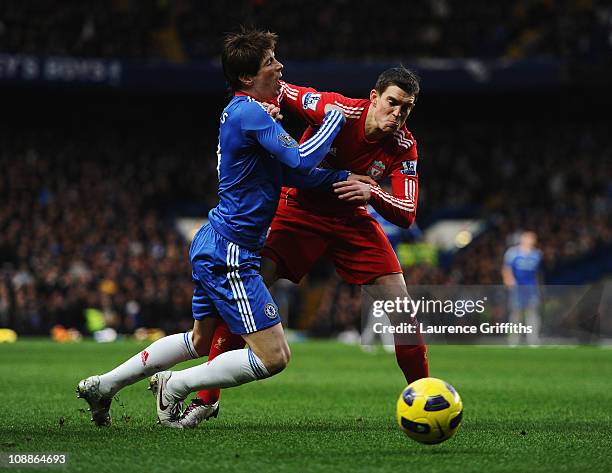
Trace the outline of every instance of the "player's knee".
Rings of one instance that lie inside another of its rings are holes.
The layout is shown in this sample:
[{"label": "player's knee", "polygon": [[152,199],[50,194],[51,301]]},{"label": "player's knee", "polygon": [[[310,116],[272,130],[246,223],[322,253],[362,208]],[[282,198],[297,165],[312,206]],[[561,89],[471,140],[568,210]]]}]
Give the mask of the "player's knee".
[{"label": "player's knee", "polygon": [[395,273],[381,276],[375,279],[374,284],[380,286],[385,286],[392,289],[396,293],[402,296],[407,295],[407,290],[405,281],[404,277],[402,273]]},{"label": "player's knee", "polygon": [[284,369],[288,364],[291,358],[291,352],[287,344],[284,348],[282,358],[282,369]]},{"label": "player's knee", "polygon": [[276,374],[284,370],[287,366],[290,360],[291,356],[289,347],[285,345],[278,348],[266,354],[265,358],[264,363],[270,375]]}]

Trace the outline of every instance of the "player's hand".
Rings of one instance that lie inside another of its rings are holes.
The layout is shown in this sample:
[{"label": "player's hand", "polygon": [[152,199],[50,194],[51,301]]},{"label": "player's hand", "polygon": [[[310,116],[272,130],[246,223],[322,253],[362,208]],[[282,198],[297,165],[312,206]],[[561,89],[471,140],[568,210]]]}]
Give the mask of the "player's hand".
[{"label": "player's hand", "polygon": [[263,102],[263,104],[266,108],[267,113],[273,118],[276,120],[282,120],[283,118],[280,107],[276,105],[271,103]]},{"label": "player's hand", "polygon": [[343,201],[357,205],[364,205],[370,200],[371,196],[370,184],[355,180],[346,180],[348,181],[337,182],[333,184],[334,190],[338,198]]},{"label": "player's hand", "polygon": [[324,113],[326,114],[331,111],[334,110],[336,110],[342,113],[345,117],[346,119],[346,116],[343,110],[339,107],[335,105],[327,103],[324,108]]},{"label": "player's hand", "polygon": [[376,186],[378,186],[378,183],[372,178],[370,176],[351,173],[347,179],[347,181],[357,181]]}]

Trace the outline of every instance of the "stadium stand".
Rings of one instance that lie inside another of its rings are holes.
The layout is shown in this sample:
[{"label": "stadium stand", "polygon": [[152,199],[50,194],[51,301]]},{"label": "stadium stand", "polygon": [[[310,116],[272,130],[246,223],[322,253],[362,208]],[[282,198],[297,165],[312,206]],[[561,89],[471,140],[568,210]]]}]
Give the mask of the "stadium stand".
[{"label": "stadium stand", "polygon": [[283,39],[279,52],[294,59],[309,60],[364,60],[466,57],[517,59],[527,57],[552,56],[575,60],[608,60],[612,47],[608,39],[612,12],[606,2],[565,1],[557,2],[523,0],[510,2],[473,1],[460,4],[446,0],[407,2],[378,1],[374,9],[370,3],[339,0],[294,1],[290,6],[279,0],[244,0],[233,2],[231,10],[222,2],[200,2],[188,0],[139,2],[124,0],[105,3],[90,1],[67,4],[58,0],[25,2],[10,0],[0,4],[0,51],[10,53],[80,56],[180,62],[215,58],[219,55],[221,35],[247,19],[251,24],[264,25],[279,33]]},{"label": "stadium stand", "polygon": [[[0,162],[3,171],[0,181],[0,260],[2,264],[0,319],[24,332],[45,333],[56,323],[86,329],[81,311],[88,306],[101,308],[114,328],[125,332],[137,326],[160,326],[171,331],[175,322],[189,324],[191,287],[187,245],[175,228],[173,218],[184,210],[186,201],[207,202],[201,210],[215,204],[215,130],[196,138],[184,132],[179,140],[157,139],[138,130],[129,134],[111,126],[93,126],[81,128],[77,137],[61,128],[3,132]],[[561,123],[541,131],[528,122],[511,126],[468,122],[456,128],[430,127],[422,137],[422,187],[419,220],[427,220],[435,209],[469,208],[490,222],[490,229],[455,257],[448,268],[421,266],[407,267],[405,273],[408,284],[468,283],[500,284],[499,267],[508,236],[519,228],[537,228],[547,271],[552,275],[557,267],[612,245],[610,222],[612,190],[608,167],[612,154],[604,125]],[[504,144],[503,135],[513,136],[520,145]],[[476,172],[454,173],[457,168],[479,170]],[[194,158],[199,148],[205,150],[199,159]]]},{"label": "stadium stand", "polygon": [[[0,85],[4,112],[11,122],[0,130],[0,324],[28,334],[46,334],[57,324],[89,331],[84,311],[90,307],[102,312],[108,325],[126,333],[139,326],[160,327],[169,332],[190,327],[191,284],[186,242],[176,228],[177,216],[202,216],[216,203],[216,121],[224,91],[184,94],[179,80],[166,95],[133,90],[123,83],[101,116],[97,106],[108,98],[98,89],[67,83],[59,91],[46,84],[34,86],[22,76]],[[571,71],[587,64],[611,64],[612,10],[604,1],[563,1],[469,2],[461,5],[445,0],[410,2],[376,2],[377,8],[344,0],[295,1],[289,9],[279,0],[240,0],[229,12],[223,2],[117,0],[110,2],[8,1],[0,3],[0,55],[112,58],[149,64],[218,62],[221,35],[245,20],[279,32],[279,57],[319,64],[459,58],[475,58],[500,62],[530,58],[555,58]],[[456,90],[430,95],[425,82],[418,107],[408,123],[419,143],[421,185],[418,224],[423,229],[445,215],[460,215],[483,220],[487,229],[467,247],[435,264],[418,264],[405,267],[407,284],[499,284],[502,256],[513,233],[522,228],[537,229],[548,282],[584,282],[601,278],[608,270],[612,244],[612,186],[609,123],[592,111],[581,112],[582,89],[570,80],[563,89],[512,92],[524,108],[507,116],[502,108],[512,102],[507,90],[471,91],[469,97]],[[300,305],[309,315],[290,319],[291,324],[325,335],[354,325],[355,293],[322,267],[306,284]],[[533,98],[546,95],[555,108],[542,115]],[[600,91],[589,92],[590,103],[612,104]],[[7,63],[0,58],[0,80],[6,80]],[[506,97],[493,117],[490,103]],[[318,305],[308,295],[319,290]],[[455,108],[455,120],[442,119]],[[154,67],[148,80],[157,85]]]}]

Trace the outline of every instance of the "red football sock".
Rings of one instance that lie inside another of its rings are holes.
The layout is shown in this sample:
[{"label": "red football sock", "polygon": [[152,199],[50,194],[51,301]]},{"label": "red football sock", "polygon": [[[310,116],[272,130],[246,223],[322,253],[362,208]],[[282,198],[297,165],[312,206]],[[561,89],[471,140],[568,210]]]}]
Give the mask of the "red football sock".
[{"label": "red football sock", "polygon": [[[221,318],[217,324],[213,337],[208,357],[208,361],[210,361],[220,354],[229,351],[244,348],[245,342],[242,336],[231,333],[229,326]],[[206,404],[212,404],[218,401],[220,397],[220,389],[211,389],[209,390],[202,390],[197,393],[197,396]]]},{"label": "red football sock", "polygon": [[421,345],[395,345],[395,349],[397,362],[400,368],[403,372],[407,382],[409,384],[419,379],[424,378],[429,376],[427,352],[426,346],[423,344]]}]

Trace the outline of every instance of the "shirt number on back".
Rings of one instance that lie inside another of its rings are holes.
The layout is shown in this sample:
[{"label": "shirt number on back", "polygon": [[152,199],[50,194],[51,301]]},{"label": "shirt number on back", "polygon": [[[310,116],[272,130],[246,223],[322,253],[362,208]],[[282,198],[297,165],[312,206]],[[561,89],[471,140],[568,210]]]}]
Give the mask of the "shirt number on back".
[{"label": "shirt number on back", "polygon": [[217,168],[218,178],[220,181],[220,167],[221,155],[220,140],[219,138],[216,154],[217,152],[217,158],[218,162],[217,163]]}]

